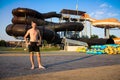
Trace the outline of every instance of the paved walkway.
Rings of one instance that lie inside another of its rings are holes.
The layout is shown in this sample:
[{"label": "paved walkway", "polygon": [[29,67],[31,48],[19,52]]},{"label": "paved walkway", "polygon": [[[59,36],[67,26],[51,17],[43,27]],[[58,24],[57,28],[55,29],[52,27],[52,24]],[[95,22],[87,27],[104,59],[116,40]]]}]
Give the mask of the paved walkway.
[{"label": "paved walkway", "polygon": [[42,52],[42,62],[43,64],[46,68],[46,70],[39,70],[37,67],[37,61],[35,58],[35,63],[36,67],[35,70],[30,70],[29,54],[11,53],[4,53],[0,52],[0,78],[4,78],[15,77],[29,75],[42,74],[46,73],[55,72],[71,70],[86,68],[98,67],[103,66],[120,65],[120,55],[105,55],[107,54],[101,55],[94,55],[82,53],[72,52],[57,51],[59,52]]}]

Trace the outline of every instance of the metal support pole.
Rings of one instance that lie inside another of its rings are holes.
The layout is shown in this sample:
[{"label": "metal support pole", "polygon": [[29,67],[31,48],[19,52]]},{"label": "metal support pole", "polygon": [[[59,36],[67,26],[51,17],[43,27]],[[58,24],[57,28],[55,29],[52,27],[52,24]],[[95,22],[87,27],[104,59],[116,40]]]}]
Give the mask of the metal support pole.
[{"label": "metal support pole", "polygon": [[90,37],[91,39],[92,31],[92,25],[90,21]]},{"label": "metal support pole", "polygon": [[109,29],[107,28],[106,27],[104,31],[105,37],[105,38],[109,38]]}]

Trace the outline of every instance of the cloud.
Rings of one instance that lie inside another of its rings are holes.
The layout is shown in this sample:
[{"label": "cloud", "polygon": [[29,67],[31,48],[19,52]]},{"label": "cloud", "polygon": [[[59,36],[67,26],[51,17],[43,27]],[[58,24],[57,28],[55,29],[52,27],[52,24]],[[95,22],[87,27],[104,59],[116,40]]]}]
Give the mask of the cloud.
[{"label": "cloud", "polygon": [[116,19],[118,15],[119,17],[119,12],[118,11],[114,11],[114,7],[113,9],[112,6],[105,3],[104,3],[100,5],[97,10],[96,10],[91,13],[90,14],[91,17],[98,19],[103,19],[107,18],[116,17]]},{"label": "cloud", "polygon": [[98,19],[102,18],[105,13],[105,11],[101,11],[100,10],[93,12],[89,15],[91,16],[97,19]]},{"label": "cloud", "polygon": [[103,8],[111,8],[112,6],[105,3],[102,4],[98,7]]},{"label": "cloud", "polygon": [[120,14],[114,13],[108,13],[107,15],[110,17],[115,17],[119,15]]},{"label": "cloud", "polygon": [[110,18],[119,16],[119,14],[117,13],[115,13],[107,11],[101,11],[103,10],[99,11],[101,10],[93,12],[89,15],[92,17],[98,19]]}]

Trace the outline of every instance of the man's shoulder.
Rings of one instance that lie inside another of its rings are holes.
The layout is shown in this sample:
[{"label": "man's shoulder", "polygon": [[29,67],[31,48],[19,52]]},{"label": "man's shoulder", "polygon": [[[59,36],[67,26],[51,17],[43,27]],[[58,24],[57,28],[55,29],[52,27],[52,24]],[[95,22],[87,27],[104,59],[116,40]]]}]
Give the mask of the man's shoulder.
[{"label": "man's shoulder", "polygon": [[31,31],[31,29],[28,29],[28,31]]},{"label": "man's shoulder", "polygon": [[37,29],[38,32],[41,32],[39,31],[41,30]]},{"label": "man's shoulder", "polygon": [[28,31],[26,32],[30,33],[32,29],[28,29]]}]

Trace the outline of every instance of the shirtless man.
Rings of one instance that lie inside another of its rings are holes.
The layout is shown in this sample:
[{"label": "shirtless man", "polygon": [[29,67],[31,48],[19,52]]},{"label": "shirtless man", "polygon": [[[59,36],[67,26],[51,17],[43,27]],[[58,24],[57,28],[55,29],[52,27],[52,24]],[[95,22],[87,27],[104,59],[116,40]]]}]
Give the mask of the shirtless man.
[{"label": "shirtless man", "polygon": [[[33,20],[31,23],[32,28],[28,30],[24,37],[25,42],[26,40],[26,45],[30,46],[27,48],[29,48],[30,56],[30,61],[32,66],[31,69],[34,69],[35,68],[34,61],[34,53],[35,51],[37,55],[38,67],[40,69],[46,69],[42,66],[41,62],[41,58],[40,54],[39,45],[41,45],[41,37],[40,32],[37,28],[37,26],[35,22]],[[30,41],[27,40],[27,36],[29,35],[30,37]],[[38,40],[38,38],[39,38],[39,39]]]}]

